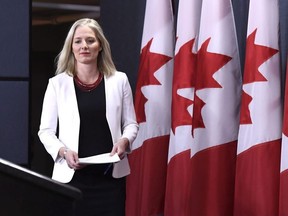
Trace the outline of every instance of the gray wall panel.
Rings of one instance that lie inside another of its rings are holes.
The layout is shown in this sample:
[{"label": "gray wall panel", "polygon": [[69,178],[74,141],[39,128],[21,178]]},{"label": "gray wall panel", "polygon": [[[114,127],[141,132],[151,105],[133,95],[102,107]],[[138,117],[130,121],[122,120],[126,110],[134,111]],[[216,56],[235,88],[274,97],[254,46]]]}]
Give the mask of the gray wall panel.
[{"label": "gray wall panel", "polygon": [[1,28],[0,39],[1,43],[0,56],[0,77],[29,77],[29,31],[30,19],[29,12],[30,0],[0,0],[0,22]]},{"label": "gray wall panel", "polygon": [[28,122],[29,112],[28,108],[29,98],[29,86],[28,82],[24,81],[0,81],[0,157],[18,164],[27,164],[28,158],[28,142],[29,126]]}]

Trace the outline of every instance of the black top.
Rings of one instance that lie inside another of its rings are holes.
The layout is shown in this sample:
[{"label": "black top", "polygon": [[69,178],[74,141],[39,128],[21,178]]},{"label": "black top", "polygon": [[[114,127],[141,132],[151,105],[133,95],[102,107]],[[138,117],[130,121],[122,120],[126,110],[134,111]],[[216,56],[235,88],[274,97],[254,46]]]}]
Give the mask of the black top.
[{"label": "black top", "polygon": [[105,90],[104,81],[102,80],[98,86],[94,90],[90,91],[83,91],[75,84],[76,93],[80,118],[80,123],[79,146],[79,157],[85,157],[92,156],[98,154],[111,152],[113,144],[112,142],[112,138],[106,117],[106,109]]},{"label": "black top", "polygon": [[[97,215],[106,216],[125,216],[125,195],[126,187],[125,178],[113,178],[112,175],[113,166],[110,164],[96,164],[86,166],[83,168],[75,171],[73,178],[70,183],[73,186],[78,188],[82,191],[83,199],[75,203],[75,215],[80,216],[84,215],[87,216]],[[102,79],[99,85],[94,89],[90,91],[85,91],[75,83],[75,87],[80,117],[80,125],[79,144],[78,157],[84,157],[92,156],[98,154],[111,152],[113,145],[112,137],[106,117],[105,84],[104,80]]]}]

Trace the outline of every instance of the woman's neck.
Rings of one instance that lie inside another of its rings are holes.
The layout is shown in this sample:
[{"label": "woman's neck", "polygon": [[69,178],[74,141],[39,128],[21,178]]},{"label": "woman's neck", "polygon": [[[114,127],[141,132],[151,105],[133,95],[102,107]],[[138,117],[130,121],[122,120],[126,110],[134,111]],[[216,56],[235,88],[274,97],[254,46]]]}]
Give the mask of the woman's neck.
[{"label": "woman's neck", "polygon": [[93,83],[98,79],[99,73],[98,68],[97,70],[97,65],[85,65],[83,64],[79,65],[79,63],[76,67],[76,74],[79,79],[84,83],[89,84]]}]

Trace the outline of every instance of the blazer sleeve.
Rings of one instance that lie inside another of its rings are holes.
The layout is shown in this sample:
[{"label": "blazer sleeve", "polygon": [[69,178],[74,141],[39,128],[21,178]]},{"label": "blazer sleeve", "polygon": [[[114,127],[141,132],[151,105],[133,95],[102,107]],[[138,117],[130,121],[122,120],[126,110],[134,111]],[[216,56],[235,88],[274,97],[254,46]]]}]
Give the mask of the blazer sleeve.
[{"label": "blazer sleeve", "polygon": [[138,131],[138,124],[136,120],[136,118],[133,100],[133,96],[130,84],[129,83],[128,78],[126,74],[124,74],[123,91],[122,117],[121,121],[122,125],[122,137],[126,137],[129,141],[129,149],[127,149],[127,153],[131,152],[131,145],[135,139]]},{"label": "blazer sleeve", "polygon": [[58,139],[56,135],[58,119],[58,118],[57,95],[56,94],[55,88],[51,79],[49,79],[49,82],[45,93],[42,107],[42,111],[39,132],[38,130],[38,135],[40,139],[48,153],[52,156],[53,160],[55,161],[59,159],[58,152],[60,148],[64,146],[64,144]]}]

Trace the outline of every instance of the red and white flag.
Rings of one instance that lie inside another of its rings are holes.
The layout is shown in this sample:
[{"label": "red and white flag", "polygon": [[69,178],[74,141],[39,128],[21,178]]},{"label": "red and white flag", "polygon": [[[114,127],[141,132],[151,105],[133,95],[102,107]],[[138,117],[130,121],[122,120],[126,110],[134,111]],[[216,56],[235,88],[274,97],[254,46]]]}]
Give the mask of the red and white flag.
[{"label": "red and white flag", "polygon": [[241,88],[242,84],[240,64],[232,4],[230,0],[203,0],[202,5],[197,56],[197,66],[193,112],[192,130],[193,140],[191,148],[191,206],[190,215],[221,216],[231,216],[233,213],[233,205],[236,159],[237,142],[239,127],[239,112],[241,96]]},{"label": "red and white flag", "polygon": [[246,45],[246,50],[241,107],[239,137],[238,137],[237,160],[235,189],[234,216],[253,216],[257,215],[266,216],[278,215],[279,203],[279,181],[280,155],[282,122],[280,65],[278,41],[279,23],[278,0],[250,0],[248,23]]},{"label": "red and white flag", "polygon": [[196,37],[198,36],[200,20],[201,4],[202,0],[197,0],[193,1],[189,0],[179,0],[177,24],[177,38],[175,50],[172,96],[172,104],[171,129],[169,147],[168,165],[166,186],[165,203],[165,216],[181,216],[190,215],[189,210],[191,205],[190,192],[190,186],[191,180],[190,176],[191,172],[190,163],[190,151],[192,143],[192,136],[191,132],[192,128],[192,110],[195,84],[196,62],[197,56]]},{"label": "red and white flag", "polygon": [[137,119],[139,126],[139,131],[135,141],[133,142],[132,151],[128,158],[131,168],[131,173],[127,178],[126,216],[142,216],[163,215],[164,211],[165,188],[169,139],[171,120],[171,100],[172,84],[174,43],[175,43],[172,5],[170,0],[147,0],[142,40],[141,56],[135,95],[135,107]]},{"label": "red and white flag", "polygon": [[284,111],[283,124],[282,139],[281,158],[280,179],[280,190],[279,209],[279,216],[287,216],[288,214],[288,204],[287,206],[288,200],[288,59],[287,57],[286,74],[285,97],[284,104]]}]

